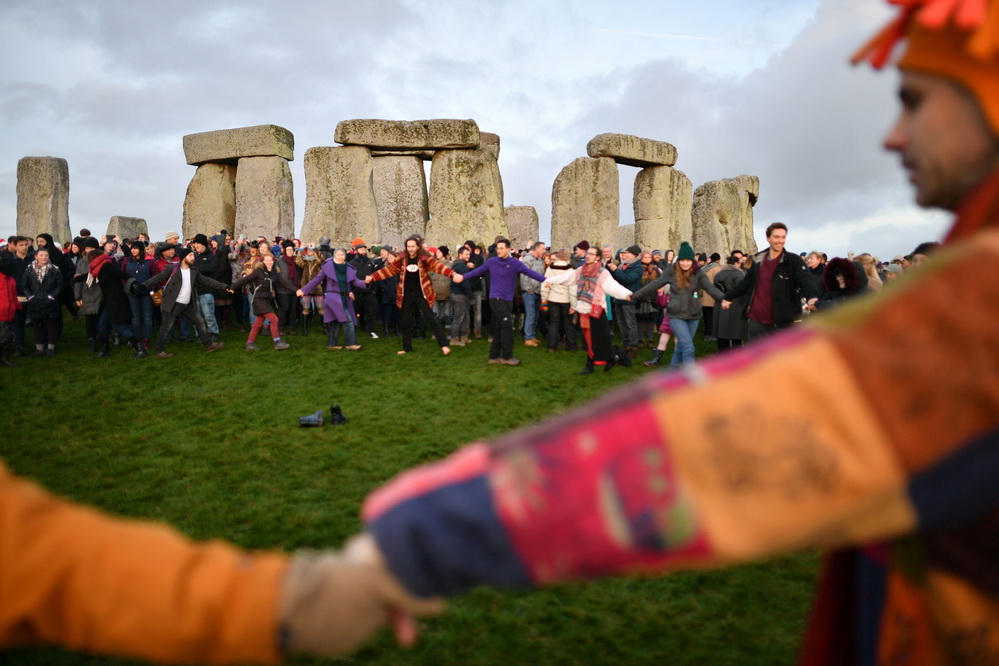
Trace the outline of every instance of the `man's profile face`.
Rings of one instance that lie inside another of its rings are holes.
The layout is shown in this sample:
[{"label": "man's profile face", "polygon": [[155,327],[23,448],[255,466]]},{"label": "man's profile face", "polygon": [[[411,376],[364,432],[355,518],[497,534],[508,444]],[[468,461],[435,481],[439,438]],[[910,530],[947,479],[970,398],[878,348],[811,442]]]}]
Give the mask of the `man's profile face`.
[{"label": "man's profile face", "polygon": [[805,258],[805,262],[808,268],[813,269],[817,267],[820,262],[819,258],[815,255],[810,254]]},{"label": "man's profile face", "polygon": [[772,230],[771,234],[767,238],[771,251],[776,254],[782,251],[786,242],[787,231],[783,229],[777,228]]},{"label": "man's profile face", "polygon": [[580,257],[585,257],[587,251],[582,248],[577,247],[576,250],[576,255]]},{"label": "man's profile face", "polygon": [[193,249],[199,254],[203,254],[207,250],[207,246],[197,242],[192,243]]},{"label": "man's profile face", "polygon": [[636,256],[626,250],[622,251],[620,255],[623,263],[630,264],[634,263]]},{"label": "man's profile face", "polygon": [[899,153],[903,166],[916,190],[916,202],[922,206],[955,210],[968,193],[999,167],[999,140],[993,135],[981,110],[971,94],[950,80],[940,76],[903,70],[899,95],[903,106],[898,119],[884,140],[884,148]]}]

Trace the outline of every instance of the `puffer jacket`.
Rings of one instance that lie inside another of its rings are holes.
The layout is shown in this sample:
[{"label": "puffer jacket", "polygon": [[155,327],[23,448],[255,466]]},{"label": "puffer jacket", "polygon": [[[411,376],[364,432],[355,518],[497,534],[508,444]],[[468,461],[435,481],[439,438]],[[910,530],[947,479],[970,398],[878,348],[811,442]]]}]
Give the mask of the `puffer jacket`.
[{"label": "puffer jacket", "polygon": [[[570,286],[566,284],[554,284],[546,280],[542,285],[541,295],[543,301],[557,303],[570,303]],[[565,261],[554,261],[545,271],[545,278],[552,278],[563,274],[566,272],[574,270],[569,262]]]},{"label": "puffer jacket", "polygon": [[702,289],[720,301],[725,298],[725,293],[717,288],[702,270],[698,270],[691,276],[690,283],[685,287],[678,287],[674,269],[666,270],[658,279],[647,284],[633,294],[633,300],[637,301],[652,294],[663,286],[669,284],[671,297],[667,309],[667,315],[673,318],[687,320],[699,319],[702,315],[702,307],[701,300],[698,295],[698,289]]}]

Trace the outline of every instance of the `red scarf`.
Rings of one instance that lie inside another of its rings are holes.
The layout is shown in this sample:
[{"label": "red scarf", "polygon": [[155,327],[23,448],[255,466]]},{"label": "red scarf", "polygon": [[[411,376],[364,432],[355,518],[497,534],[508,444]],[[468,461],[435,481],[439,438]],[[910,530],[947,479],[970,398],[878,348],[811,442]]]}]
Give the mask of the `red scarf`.
[{"label": "red scarf", "polygon": [[999,170],[974,190],[957,209],[955,222],[944,240],[945,244],[968,238],[984,227],[999,224]]},{"label": "red scarf", "polygon": [[107,254],[101,254],[92,261],[89,266],[89,273],[96,279],[100,270],[105,264],[111,261],[111,256]]}]

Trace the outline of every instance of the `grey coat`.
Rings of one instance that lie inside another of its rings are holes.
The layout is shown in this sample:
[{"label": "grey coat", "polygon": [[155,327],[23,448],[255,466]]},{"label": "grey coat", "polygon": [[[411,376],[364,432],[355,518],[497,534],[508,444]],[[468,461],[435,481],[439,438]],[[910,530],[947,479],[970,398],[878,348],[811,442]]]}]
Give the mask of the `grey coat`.
[{"label": "grey coat", "polygon": [[677,288],[674,269],[669,268],[658,278],[635,291],[632,297],[633,302],[653,294],[664,285],[670,284],[670,299],[667,309],[667,316],[678,319],[690,320],[699,319],[702,315],[702,307],[701,300],[697,296],[697,289],[702,289],[716,299],[720,300],[725,298],[725,294],[716,287],[701,269],[697,271],[692,275],[689,286]]}]

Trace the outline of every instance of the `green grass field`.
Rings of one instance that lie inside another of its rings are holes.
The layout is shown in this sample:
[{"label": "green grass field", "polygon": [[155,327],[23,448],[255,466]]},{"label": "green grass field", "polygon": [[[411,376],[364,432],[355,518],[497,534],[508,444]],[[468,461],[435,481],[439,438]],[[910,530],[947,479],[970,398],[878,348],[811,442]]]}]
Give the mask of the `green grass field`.
[{"label": "green grass field", "polygon": [[[20,359],[21,369],[0,368],[8,431],[0,440],[0,455],[14,472],[36,480],[55,493],[118,515],[168,522],[195,539],[223,538],[249,549],[335,547],[360,529],[358,511],[364,496],[403,469],[445,456],[458,447],[564,411],[649,371],[640,364],[580,378],[584,353],[549,353],[543,348],[516,347],[521,367],[486,366],[488,344],[484,338],[443,358],[432,339],[415,341],[415,354],[398,357],[399,339],[362,340],[362,352],[327,351],[322,333],[288,338],[293,348],[275,353],[268,338],[257,339],[261,352],[243,352],[244,333],[224,333],[225,349],[206,355],[198,344],[173,343],[174,359],[133,360],[127,347],[117,347],[109,360],[88,355],[81,325],[68,322],[56,358]],[[793,662],[811,598],[818,558],[807,552],[723,571],[680,573],[649,579],[623,578],[518,593],[481,589],[453,602],[444,617],[424,621],[420,642],[414,650],[401,651],[385,631],[345,662],[357,664],[784,664]],[[131,664],[43,647],[0,650],[0,664]],[[301,429],[297,417],[328,407],[338,402],[349,420],[345,426]],[[698,341],[699,356],[714,347]],[[289,663],[325,663],[300,658]]]}]

